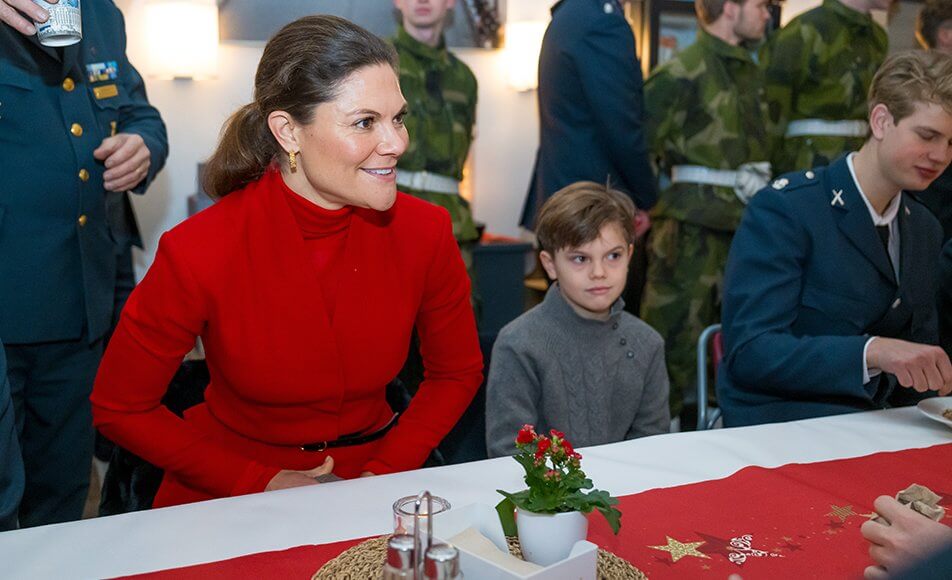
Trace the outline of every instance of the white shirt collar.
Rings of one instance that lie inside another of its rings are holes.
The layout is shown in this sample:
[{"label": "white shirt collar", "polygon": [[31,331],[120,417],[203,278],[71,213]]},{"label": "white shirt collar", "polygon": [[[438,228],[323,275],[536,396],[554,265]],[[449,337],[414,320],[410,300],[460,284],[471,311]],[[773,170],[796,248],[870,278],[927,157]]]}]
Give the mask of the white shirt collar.
[{"label": "white shirt collar", "polygon": [[875,226],[891,225],[898,214],[901,203],[902,191],[894,197],[881,216],[873,207],[862,188],[856,176],[853,159],[856,154],[855,152],[847,155],[847,163],[850,173],[855,185],[861,196],[868,210],[873,222]]}]

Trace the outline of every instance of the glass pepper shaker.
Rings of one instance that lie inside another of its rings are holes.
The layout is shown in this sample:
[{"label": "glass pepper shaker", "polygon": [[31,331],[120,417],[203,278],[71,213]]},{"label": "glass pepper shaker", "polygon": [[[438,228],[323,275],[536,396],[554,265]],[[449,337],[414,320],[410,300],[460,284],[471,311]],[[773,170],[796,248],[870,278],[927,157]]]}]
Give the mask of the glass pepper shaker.
[{"label": "glass pepper shaker", "polygon": [[463,580],[463,575],[460,569],[459,554],[457,548],[447,544],[434,544],[425,552],[424,567],[424,580]]}]

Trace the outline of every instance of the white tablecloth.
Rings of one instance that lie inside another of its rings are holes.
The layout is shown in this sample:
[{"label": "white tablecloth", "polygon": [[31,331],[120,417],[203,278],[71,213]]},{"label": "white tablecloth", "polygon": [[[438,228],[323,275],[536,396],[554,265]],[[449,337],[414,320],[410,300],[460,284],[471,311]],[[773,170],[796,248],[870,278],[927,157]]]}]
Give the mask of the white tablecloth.
[{"label": "white tablecloth", "polygon": [[[308,544],[318,544],[387,533],[392,527],[391,505],[394,499],[427,489],[459,506],[477,502],[493,505],[500,499],[495,489],[522,490],[521,468],[509,457],[465,464],[253,495],[17,531],[0,533],[0,574],[5,578],[100,578],[172,568]],[[663,435],[581,450],[584,468],[597,487],[619,495],[725,477],[748,465],[774,467],[790,463],[809,463],[952,442],[952,430],[909,408],[743,428]]]}]

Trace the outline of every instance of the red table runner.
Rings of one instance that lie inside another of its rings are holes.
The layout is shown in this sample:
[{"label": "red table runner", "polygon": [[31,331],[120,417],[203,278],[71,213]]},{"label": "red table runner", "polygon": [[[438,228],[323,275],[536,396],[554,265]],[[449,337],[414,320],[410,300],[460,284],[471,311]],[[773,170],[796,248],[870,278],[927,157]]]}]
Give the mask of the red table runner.
[{"label": "red table runner", "polygon": [[[748,467],[724,479],[648,491],[620,498],[623,515],[621,533],[615,537],[599,515],[592,516],[589,539],[631,562],[653,579],[706,577],[725,578],[732,573],[740,573],[744,579],[825,577],[834,578],[858,578],[869,561],[866,543],[858,529],[872,509],[872,501],[879,495],[893,495],[913,483],[925,485],[943,497],[941,504],[951,510],[944,522],[952,524],[952,443],[928,448],[876,454],[858,458],[806,464],[792,464],[773,469]],[[146,574],[136,578],[307,578],[332,558],[362,540],[350,541],[255,554],[223,561]]]}]

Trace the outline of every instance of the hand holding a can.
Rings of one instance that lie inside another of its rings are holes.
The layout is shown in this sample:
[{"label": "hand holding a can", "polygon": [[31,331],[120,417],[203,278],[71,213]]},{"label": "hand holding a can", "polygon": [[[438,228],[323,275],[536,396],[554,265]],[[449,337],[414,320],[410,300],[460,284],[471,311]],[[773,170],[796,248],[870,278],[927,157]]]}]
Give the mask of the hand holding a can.
[{"label": "hand holding a can", "polygon": [[[32,21],[42,23],[47,21],[49,17],[48,11],[37,5],[31,0],[0,0],[0,20],[13,28],[23,34],[29,36],[36,34],[37,30]],[[48,3],[55,4],[59,0],[48,0]]]},{"label": "hand holding a can", "polygon": [[99,147],[92,154],[98,160],[103,161],[106,170],[104,174],[104,186],[107,191],[121,192],[130,190],[136,186],[147,176],[151,161],[151,153],[140,135],[133,133],[119,133],[103,140]]}]

